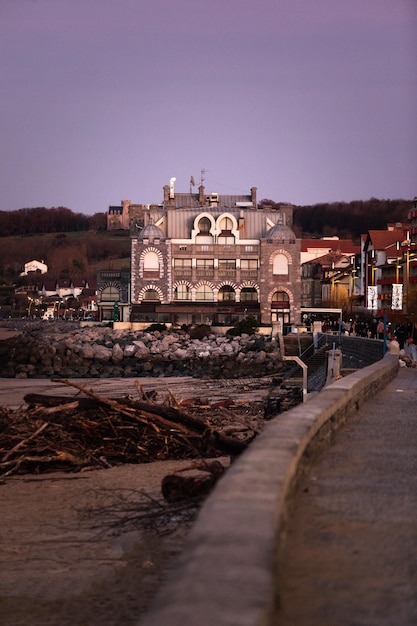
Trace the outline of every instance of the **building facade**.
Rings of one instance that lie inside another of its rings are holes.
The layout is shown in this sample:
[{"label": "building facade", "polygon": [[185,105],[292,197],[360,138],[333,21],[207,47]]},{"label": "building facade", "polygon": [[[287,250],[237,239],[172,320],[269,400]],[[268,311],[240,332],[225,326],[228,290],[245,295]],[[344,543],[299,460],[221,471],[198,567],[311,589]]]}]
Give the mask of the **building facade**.
[{"label": "building facade", "polygon": [[98,271],[97,278],[97,288],[96,292],[98,313],[98,319],[101,321],[118,321],[125,322],[130,320],[130,267],[118,269],[102,269]]},{"label": "building facade", "polygon": [[185,325],[205,323],[230,325],[249,316],[264,324],[278,323],[284,332],[294,325],[300,324],[301,277],[300,272],[300,244],[291,228],[293,209],[292,205],[279,205],[277,209],[267,206],[258,209],[255,188],[247,195],[223,195],[216,193],[207,194],[202,184],[196,193],[175,193],[173,184],[164,186],[164,201],[159,205],[149,205],[143,213],[143,222],[131,221],[131,320]]}]

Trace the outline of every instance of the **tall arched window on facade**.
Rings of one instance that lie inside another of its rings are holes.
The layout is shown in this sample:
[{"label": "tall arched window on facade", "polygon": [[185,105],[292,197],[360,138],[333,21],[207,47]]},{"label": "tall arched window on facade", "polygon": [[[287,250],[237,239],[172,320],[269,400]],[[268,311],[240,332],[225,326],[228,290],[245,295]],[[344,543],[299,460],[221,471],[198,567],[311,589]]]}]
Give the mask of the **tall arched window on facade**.
[{"label": "tall arched window on facade", "polygon": [[159,258],[157,253],[153,251],[147,251],[144,257],[144,265],[143,267],[144,271],[144,275],[154,275],[159,273]]},{"label": "tall arched window on facade", "polygon": [[273,264],[273,274],[276,275],[288,276],[288,260],[285,254],[278,254],[274,257]]},{"label": "tall arched window on facade", "polygon": [[235,238],[232,232],[233,226],[233,220],[229,217],[225,217],[221,219],[219,226],[221,231],[218,237],[218,244],[235,244]]},{"label": "tall arched window on facade", "polygon": [[210,219],[207,217],[202,217],[198,222],[198,228],[197,239],[198,243],[209,244],[213,243],[213,238],[210,232],[211,224],[212,226]]}]

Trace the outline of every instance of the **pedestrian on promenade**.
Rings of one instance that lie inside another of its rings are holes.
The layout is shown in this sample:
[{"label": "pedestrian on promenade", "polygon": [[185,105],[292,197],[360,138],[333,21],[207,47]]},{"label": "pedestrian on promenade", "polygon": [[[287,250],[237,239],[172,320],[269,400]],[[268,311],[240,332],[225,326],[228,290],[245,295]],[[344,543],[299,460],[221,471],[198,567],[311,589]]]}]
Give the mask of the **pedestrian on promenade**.
[{"label": "pedestrian on promenade", "polygon": [[407,342],[407,347],[406,345],[405,351],[414,363],[417,363],[417,322],[414,322],[411,328]]},{"label": "pedestrian on promenade", "polygon": [[383,319],[380,319],[378,322],[376,331],[378,340],[379,339],[383,339],[384,337],[384,324]]}]

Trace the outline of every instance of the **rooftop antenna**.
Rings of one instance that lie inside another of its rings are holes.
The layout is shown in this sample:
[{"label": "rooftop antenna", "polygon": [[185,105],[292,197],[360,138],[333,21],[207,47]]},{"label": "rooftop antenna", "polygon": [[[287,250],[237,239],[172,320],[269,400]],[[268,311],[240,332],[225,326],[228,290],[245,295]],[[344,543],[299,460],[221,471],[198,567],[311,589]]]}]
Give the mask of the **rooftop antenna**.
[{"label": "rooftop antenna", "polygon": [[200,186],[202,186],[205,180],[205,174],[209,171],[203,168],[204,169],[201,169]]}]

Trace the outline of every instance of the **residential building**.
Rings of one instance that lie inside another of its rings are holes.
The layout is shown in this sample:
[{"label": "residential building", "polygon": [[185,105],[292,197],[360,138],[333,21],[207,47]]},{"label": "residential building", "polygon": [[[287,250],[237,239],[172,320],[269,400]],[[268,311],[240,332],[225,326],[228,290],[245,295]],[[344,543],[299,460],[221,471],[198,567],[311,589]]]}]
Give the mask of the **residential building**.
[{"label": "residential building", "polygon": [[359,312],[358,307],[360,299],[360,285],[356,284],[359,277],[357,260],[359,255],[348,255],[337,252],[331,252],[327,254],[302,264],[302,287],[301,304],[303,308],[314,308],[319,307],[331,309],[338,308],[342,310],[345,315]]},{"label": "residential building", "polygon": [[25,263],[24,270],[19,276],[25,276],[33,273],[40,274],[44,274],[48,272],[48,266],[42,261],[33,260]]},{"label": "residential building", "polygon": [[173,179],[164,188],[164,195],[162,204],[147,206],[143,212],[143,224],[133,219],[131,225],[131,321],[168,322],[175,325],[208,323],[230,325],[249,316],[264,324],[276,323],[284,332],[301,323],[300,298],[301,294],[300,243],[292,229],[293,206],[285,204],[258,208],[254,186],[248,195],[224,195],[214,192],[206,195],[204,185],[200,185],[197,193],[175,193]]},{"label": "residential building", "polygon": [[360,252],[360,247],[351,240],[342,240],[337,237],[325,237],[321,239],[301,239],[301,276],[302,282],[301,307],[313,309],[318,307],[327,308],[341,308],[346,313],[351,313],[356,305],[361,294],[359,278],[359,264],[358,259]]},{"label": "residential building", "polygon": [[97,277],[97,287],[96,291],[97,297],[98,319],[101,321],[118,321],[123,322],[130,321],[130,267],[126,267],[119,269],[110,268],[99,270]]},{"label": "residential building", "polygon": [[378,316],[386,315],[388,320],[397,320],[406,313],[405,296],[408,290],[410,281],[409,272],[409,255],[410,245],[408,224],[389,224],[387,230],[369,230],[363,241],[363,270],[365,301],[365,306],[373,315]]}]

